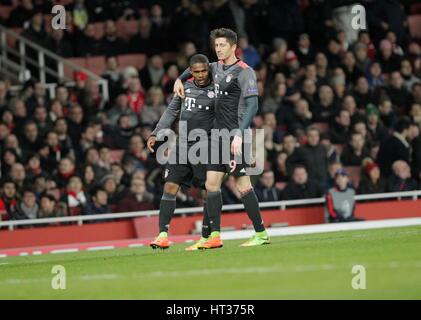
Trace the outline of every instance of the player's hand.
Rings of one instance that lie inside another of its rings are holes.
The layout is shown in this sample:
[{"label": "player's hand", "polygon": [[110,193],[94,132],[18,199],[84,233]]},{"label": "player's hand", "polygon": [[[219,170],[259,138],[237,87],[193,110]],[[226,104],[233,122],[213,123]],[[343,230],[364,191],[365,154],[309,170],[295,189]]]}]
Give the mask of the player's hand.
[{"label": "player's hand", "polygon": [[177,79],[174,84],[174,86],[173,90],[174,94],[182,98],[185,98],[184,86],[181,80],[179,79]]},{"label": "player's hand", "polygon": [[148,150],[152,153],[154,153],[154,149],[153,148],[156,142],[156,137],[154,136],[150,136],[147,141],[147,146]]},{"label": "player's hand", "polygon": [[235,136],[232,142],[231,147],[231,153],[236,156],[238,156],[242,154],[242,138],[238,136]]}]

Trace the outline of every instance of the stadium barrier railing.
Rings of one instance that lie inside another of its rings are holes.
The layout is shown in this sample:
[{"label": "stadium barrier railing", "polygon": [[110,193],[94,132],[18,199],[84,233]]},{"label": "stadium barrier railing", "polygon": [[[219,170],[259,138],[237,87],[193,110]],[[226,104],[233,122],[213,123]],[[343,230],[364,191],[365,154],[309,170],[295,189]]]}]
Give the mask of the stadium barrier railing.
[{"label": "stadium barrier railing", "polygon": [[[159,214],[159,210],[147,210],[147,211],[115,213],[96,215],[86,215],[51,218],[45,218],[22,220],[13,220],[0,222],[0,228],[6,227],[11,231],[18,226],[49,224],[53,224],[69,222],[76,222],[81,226],[86,221],[116,219],[122,219],[142,217],[151,217]],[[263,209],[267,208],[284,210],[288,207],[315,205],[321,205],[325,203],[325,197],[321,198],[317,198],[301,200],[293,200],[269,202],[263,202],[259,203],[260,208]],[[421,195],[421,190],[416,191],[400,192],[360,195],[356,195],[355,198],[356,202],[363,201],[380,200],[410,198],[415,202]],[[203,211],[203,207],[195,207],[191,208],[180,208],[175,210],[175,214],[178,215],[198,213]],[[245,209],[244,208],[243,204],[235,204],[231,205],[224,205],[221,211],[232,211]]]},{"label": "stadium barrier railing", "polygon": [[[26,75],[29,66],[38,69],[38,75],[31,75],[31,77],[36,78],[48,88],[50,97],[54,97],[54,89],[57,84],[51,83],[47,83],[47,75],[57,78],[57,82],[66,82],[66,85],[75,86],[75,81],[66,75],[76,72],[82,72],[86,74],[89,79],[96,81],[100,87],[102,96],[105,101],[109,99],[108,81],[92,72],[88,69],[80,66],[40,46],[17,33],[1,25],[0,26],[0,68],[2,72],[17,82],[21,83],[29,79]],[[58,69],[51,69],[47,64],[46,59],[53,61]],[[31,50],[36,53],[37,58],[31,57],[27,53]],[[18,44],[14,47],[10,46],[10,39],[13,39],[13,43]]]}]

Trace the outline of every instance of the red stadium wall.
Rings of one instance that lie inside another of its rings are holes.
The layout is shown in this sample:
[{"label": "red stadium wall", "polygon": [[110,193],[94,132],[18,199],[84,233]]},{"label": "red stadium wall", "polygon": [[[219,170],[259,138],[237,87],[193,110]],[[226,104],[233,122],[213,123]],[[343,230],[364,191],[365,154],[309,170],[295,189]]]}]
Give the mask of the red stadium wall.
[{"label": "red stadium wall", "polygon": [[[141,238],[150,238],[156,235],[158,231],[158,216],[137,218],[123,221],[85,224],[81,226],[75,225],[40,227],[21,229],[12,231],[6,230],[0,231],[0,249],[65,244]],[[414,201],[410,200],[394,201],[363,203],[357,205],[356,216],[369,220],[389,219],[415,217],[421,217],[421,200]],[[262,214],[266,226],[276,223],[285,223],[292,226],[324,223],[324,211],[322,206],[307,208],[293,208],[285,210],[265,210]],[[171,235],[183,235],[190,234],[195,227],[195,221],[202,219],[201,214],[187,217],[174,217],[171,226]],[[250,224],[246,214],[242,212],[238,213],[225,213],[222,220],[222,226],[240,229]]]}]

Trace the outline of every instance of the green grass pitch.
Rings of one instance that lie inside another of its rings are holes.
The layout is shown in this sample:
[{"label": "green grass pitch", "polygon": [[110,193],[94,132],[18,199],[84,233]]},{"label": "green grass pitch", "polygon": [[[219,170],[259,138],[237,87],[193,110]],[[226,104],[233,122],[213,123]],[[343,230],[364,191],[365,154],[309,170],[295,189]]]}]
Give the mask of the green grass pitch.
[{"label": "green grass pitch", "polygon": [[[276,237],[271,245],[251,248],[237,247],[243,241],[226,241],[223,249],[194,252],[184,252],[185,245],[176,245],[165,251],[153,251],[148,247],[25,257],[10,257],[0,259],[0,299],[221,299],[421,299],[421,226],[415,227],[396,228]],[[53,290],[51,284],[53,276],[51,272],[54,265],[63,265],[66,271],[66,290]],[[351,268],[355,265],[364,265],[366,272],[366,290],[354,290],[351,285],[354,275]]]}]

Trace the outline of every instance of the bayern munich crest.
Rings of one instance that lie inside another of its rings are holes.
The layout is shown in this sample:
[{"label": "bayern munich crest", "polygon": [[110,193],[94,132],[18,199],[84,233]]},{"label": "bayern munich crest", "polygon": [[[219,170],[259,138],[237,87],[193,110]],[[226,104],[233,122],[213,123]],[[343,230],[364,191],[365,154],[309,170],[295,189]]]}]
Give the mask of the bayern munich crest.
[{"label": "bayern munich crest", "polygon": [[215,93],[212,91],[208,91],[207,96],[212,99],[215,97]]}]

